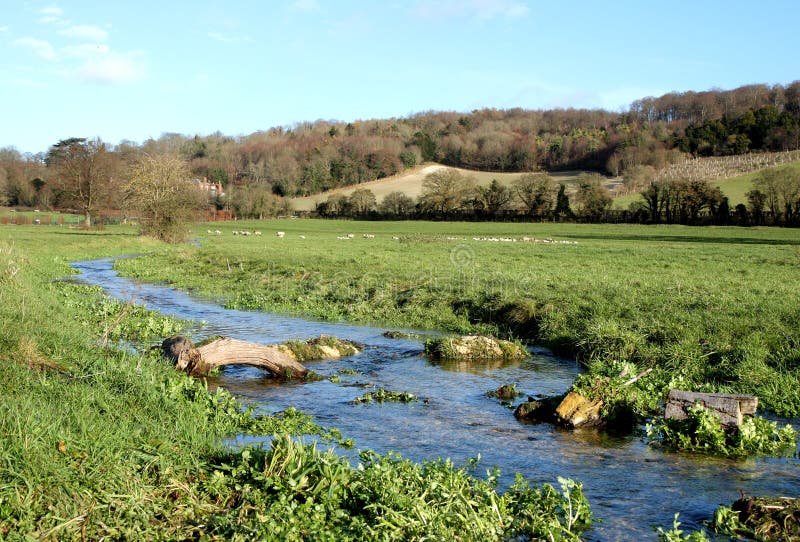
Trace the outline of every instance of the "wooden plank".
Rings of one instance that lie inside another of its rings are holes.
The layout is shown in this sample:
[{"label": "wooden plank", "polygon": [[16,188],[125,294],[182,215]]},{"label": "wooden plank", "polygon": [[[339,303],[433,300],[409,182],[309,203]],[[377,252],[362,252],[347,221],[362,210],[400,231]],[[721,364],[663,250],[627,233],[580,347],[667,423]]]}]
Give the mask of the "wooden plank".
[{"label": "wooden plank", "polygon": [[669,393],[665,413],[665,418],[682,420],[687,418],[688,409],[695,404],[699,403],[719,417],[722,424],[728,427],[737,427],[741,425],[744,415],[751,415],[755,413],[758,402],[757,397],[743,395],[691,392],[672,389]]}]

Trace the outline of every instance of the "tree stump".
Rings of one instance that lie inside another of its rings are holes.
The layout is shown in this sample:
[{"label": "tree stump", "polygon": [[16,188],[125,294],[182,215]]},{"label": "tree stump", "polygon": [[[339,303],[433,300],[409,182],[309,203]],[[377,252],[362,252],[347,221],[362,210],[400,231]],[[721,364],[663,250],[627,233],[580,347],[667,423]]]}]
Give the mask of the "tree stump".
[{"label": "tree stump", "polygon": [[754,396],[727,394],[704,393],[683,391],[674,389],[669,391],[665,413],[665,419],[673,419],[682,420],[688,417],[687,410],[698,402],[708,410],[718,416],[723,426],[730,428],[738,428],[741,424],[745,415],[755,415],[758,403],[758,398]]}]

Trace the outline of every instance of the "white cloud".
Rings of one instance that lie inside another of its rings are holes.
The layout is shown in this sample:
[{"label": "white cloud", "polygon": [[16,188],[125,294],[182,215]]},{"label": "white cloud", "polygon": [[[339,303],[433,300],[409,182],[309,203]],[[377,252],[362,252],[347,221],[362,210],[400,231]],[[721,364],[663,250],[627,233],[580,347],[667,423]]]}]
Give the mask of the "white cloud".
[{"label": "white cloud", "polygon": [[27,37],[15,40],[11,43],[16,47],[21,47],[29,50],[41,58],[50,61],[55,60],[57,56],[56,52],[52,45],[48,42],[43,40],[39,40],[34,38]]},{"label": "white cloud", "polygon": [[64,24],[68,22],[62,18],[63,14],[63,10],[55,5],[51,5],[43,8],[39,10],[40,17],[39,22],[46,24]]},{"label": "white cloud", "polygon": [[514,19],[525,17],[529,12],[529,5],[517,0],[446,0],[442,1],[428,0],[421,0],[411,9],[411,14],[420,18],[431,19],[470,18],[481,20],[489,20],[497,18]]},{"label": "white cloud", "polygon": [[73,25],[59,31],[58,33],[63,36],[87,40],[94,41],[105,41],[108,36],[108,32],[97,26],[93,25]]},{"label": "white cloud", "polygon": [[88,60],[78,68],[74,75],[79,81],[101,84],[116,84],[133,82],[142,79],[145,75],[144,67],[133,54],[123,54],[109,53],[102,56]]},{"label": "white cloud", "polygon": [[9,29],[9,27],[7,26],[0,26],[0,33],[5,32],[7,32]]}]

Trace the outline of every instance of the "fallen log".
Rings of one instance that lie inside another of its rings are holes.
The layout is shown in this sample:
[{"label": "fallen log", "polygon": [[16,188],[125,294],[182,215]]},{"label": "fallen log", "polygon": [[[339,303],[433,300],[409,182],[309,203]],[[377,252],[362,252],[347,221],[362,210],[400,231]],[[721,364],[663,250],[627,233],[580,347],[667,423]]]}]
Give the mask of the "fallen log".
[{"label": "fallen log", "polygon": [[276,377],[289,379],[307,377],[310,372],[300,361],[313,361],[357,354],[364,346],[357,343],[332,337],[324,336],[306,341],[290,341],[282,344],[266,345],[222,337],[195,348],[187,338],[177,336],[166,339],[162,344],[162,350],[165,356],[173,360],[176,368],[193,376],[206,376],[215,368],[227,365],[246,365],[264,369]]},{"label": "fallen log", "polygon": [[758,398],[754,396],[730,394],[722,394],[691,392],[673,389],[669,391],[665,412],[665,419],[685,420],[688,416],[688,409],[698,403],[702,404],[706,409],[713,413],[719,418],[722,425],[729,428],[738,427],[742,424],[743,416],[755,414],[758,403]]},{"label": "fallen log", "polygon": [[176,369],[184,371],[193,376],[206,376],[215,368],[227,365],[246,365],[261,368],[280,378],[303,378],[308,374],[308,370],[278,346],[265,345],[227,338],[223,338],[211,342],[203,346],[181,351],[176,364]]}]

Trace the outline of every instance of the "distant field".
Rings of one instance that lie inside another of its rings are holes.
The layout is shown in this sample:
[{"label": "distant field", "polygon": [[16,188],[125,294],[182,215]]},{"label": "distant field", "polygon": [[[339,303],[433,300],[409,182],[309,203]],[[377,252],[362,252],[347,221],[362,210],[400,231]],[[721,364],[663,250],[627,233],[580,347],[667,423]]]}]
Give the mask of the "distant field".
[{"label": "distant field", "polygon": [[[729,198],[729,202],[731,209],[740,203],[747,204],[746,193],[753,188],[753,180],[759,175],[760,171],[756,171],[739,175],[728,178],[710,181],[712,185],[719,187],[723,194]],[[613,207],[616,209],[627,209],[631,203],[639,201],[642,199],[639,193],[633,193],[619,196],[614,199]],[[800,172],[800,161],[773,167],[788,167]]]},{"label": "distant field", "polygon": [[[375,194],[378,204],[388,194],[395,191],[400,191],[415,199],[421,194],[424,178],[430,174],[443,169],[455,169],[464,174],[474,177],[479,185],[488,186],[495,178],[502,184],[509,185],[523,174],[521,173],[511,173],[476,171],[457,168],[451,168],[437,164],[430,164],[415,168],[403,173],[390,177],[356,185],[336,189],[306,197],[294,198],[290,200],[295,210],[300,211],[309,211],[314,209],[317,203],[325,201],[329,196],[341,194],[347,196],[359,188],[368,188]],[[578,171],[550,172],[551,177],[557,182],[569,185],[573,183],[577,177],[582,172]]]}]

